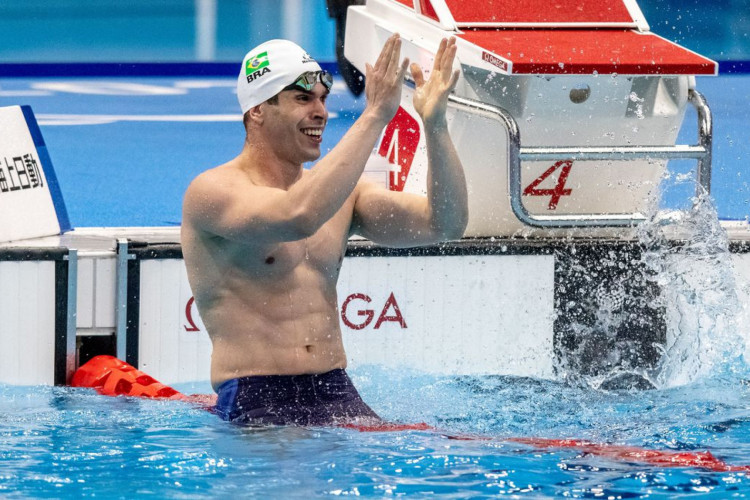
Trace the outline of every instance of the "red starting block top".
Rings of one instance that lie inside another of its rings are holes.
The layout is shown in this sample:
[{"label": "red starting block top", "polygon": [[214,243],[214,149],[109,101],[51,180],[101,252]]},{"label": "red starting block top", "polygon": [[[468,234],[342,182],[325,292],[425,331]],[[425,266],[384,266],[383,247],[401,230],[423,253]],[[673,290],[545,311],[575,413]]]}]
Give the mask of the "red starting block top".
[{"label": "red starting block top", "polygon": [[569,24],[584,25],[611,25],[635,27],[636,20],[623,1],[580,0],[527,0],[520,2],[494,0],[445,0],[458,26],[489,25],[523,26],[528,25],[552,25],[559,26]]},{"label": "red starting block top", "polygon": [[718,67],[715,62],[651,33],[643,33],[632,30],[581,30],[575,29],[539,30],[482,29],[465,31],[456,36],[475,45],[483,51],[482,60],[493,61],[492,55],[511,62],[513,67],[504,68],[501,61],[495,65],[511,74],[592,74],[657,75],[715,75]]},{"label": "red starting block top", "polygon": [[644,21],[642,14],[634,0],[609,0],[605,2],[598,0],[526,0],[522,1],[504,0],[395,0],[403,5],[413,9],[418,6],[423,15],[438,20],[434,3],[444,3],[458,27],[606,27],[636,28],[639,21]]},{"label": "red starting block top", "polygon": [[481,59],[509,74],[542,74],[551,75],[574,74],[678,75],[716,75],[718,66],[715,62],[647,31],[648,27],[635,0],[502,0],[394,0],[426,17],[457,30],[456,36],[476,46]]}]

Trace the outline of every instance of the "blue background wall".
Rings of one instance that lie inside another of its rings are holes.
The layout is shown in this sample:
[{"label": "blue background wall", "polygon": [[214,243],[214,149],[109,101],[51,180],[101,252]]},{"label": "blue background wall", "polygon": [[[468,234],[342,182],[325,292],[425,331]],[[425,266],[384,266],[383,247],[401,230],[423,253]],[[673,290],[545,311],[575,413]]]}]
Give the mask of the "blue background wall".
[{"label": "blue background wall", "polygon": [[[193,61],[198,59],[196,13],[202,0],[1,0],[0,5],[0,62],[127,61],[132,62]],[[305,47],[321,61],[334,61],[334,22],[327,17],[325,0],[216,0],[216,24],[215,49],[212,59],[218,61],[235,61],[241,58],[249,48],[267,39],[281,36],[290,37]],[[641,0],[640,5],[653,31],[712,58],[722,60],[750,59],[750,0]]]},{"label": "blue background wall", "polygon": [[[44,62],[117,61],[138,62],[197,61],[196,13],[199,0],[3,0],[0,4],[0,32],[3,38],[0,44],[0,62]],[[290,35],[288,26],[297,23],[303,27],[302,34],[292,36],[320,60],[334,61],[335,23],[328,17],[325,0],[216,0],[216,47],[214,61],[238,61],[252,47],[268,39]],[[290,13],[286,23],[284,19],[285,11]]]}]

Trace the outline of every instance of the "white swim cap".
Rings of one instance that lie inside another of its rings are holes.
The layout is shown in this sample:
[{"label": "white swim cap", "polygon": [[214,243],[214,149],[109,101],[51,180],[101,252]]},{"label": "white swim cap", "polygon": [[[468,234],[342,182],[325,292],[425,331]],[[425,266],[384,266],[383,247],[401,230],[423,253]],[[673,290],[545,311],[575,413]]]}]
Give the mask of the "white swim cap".
[{"label": "white swim cap", "polygon": [[295,82],[303,73],[313,71],[321,71],[320,65],[300,47],[291,41],[276,39],[265,42],[249,51],[244,58],[237,81],[237,96],[243,114],[253,107],[260,104],[279,93],[287,86]]}]

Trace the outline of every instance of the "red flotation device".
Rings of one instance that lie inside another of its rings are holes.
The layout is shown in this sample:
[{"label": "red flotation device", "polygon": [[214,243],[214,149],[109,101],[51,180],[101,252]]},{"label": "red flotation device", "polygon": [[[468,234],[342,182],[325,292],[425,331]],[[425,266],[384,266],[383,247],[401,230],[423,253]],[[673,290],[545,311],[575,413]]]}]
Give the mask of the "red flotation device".
[{"label": "red flotation device", "polygon": [[93,388],[102,395],[111,396],[127,396],[179,400],[209,406],[215,405],[216,395],[185,395],[174,389],[159,382],[152,377],[137,369],[131,365],[115,357],[107,355],[101,355],[93,358],[76,370],[71,381],[71,386],[78,387]]},{"label": "red flotation device", "polygon": [[[178,400],[198,404],[208,409],[216,404],[216,395],[186,395],[157,381],[152,377],[113,356],[102,355],[94,357],[75,372],[71,383],[73,387],[93,388],[103,395],[112,396],[129,396]],[[539,449],[573,449],[583,453],[618,460],[646,463],[661,467],[693,467],[718,472],[750,472],[750,466],[741,466],[731,465],[715,457],[709,452],[681,452],[648,449],[640,447],[587,442],[583,440],[511,437],[503,441],[520,443]],[[341,426],[363,432],[388,432],[412,430],[437,432],[452,440],[493,440],[489,437],[464,435],[449,435],[425,423],[403,424],[384,422],[380,424],[365,425],[347,424]]]}]

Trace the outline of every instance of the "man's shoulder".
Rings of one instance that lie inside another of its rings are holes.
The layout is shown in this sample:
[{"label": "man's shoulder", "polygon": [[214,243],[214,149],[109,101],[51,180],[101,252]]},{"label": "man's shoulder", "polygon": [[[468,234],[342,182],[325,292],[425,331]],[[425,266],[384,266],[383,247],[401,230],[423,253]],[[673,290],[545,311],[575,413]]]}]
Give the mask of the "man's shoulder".
[{"label": "man's shoulder", "polygon": [[187,188],[186,195],[195,194],[199,193],[201,198],[223,197],[228,192],[242,184],[247,182],[246,178],[238,168],[231,162],[206,170],[197,175],[190,183]]},{"label": "man's shoulder", "polygon": [[236,187],[241,180],[237,174],[233,173],[232,169],[225,164],[204,171],[195,177],[188,186],[185,192],[183,202],[183,220],[189,220],[195,216],[204,215],[208,207],[218,208],[231,195],[232,187]]},{"label": "man's shoulder", "polygon": [[197,175],[191,182],[190,186],[198,185],[199,186],[205,183],[211,183],[231,181],[236,180],[241,174],[238,168],[231,161],[226,163],[206,170]]}]

